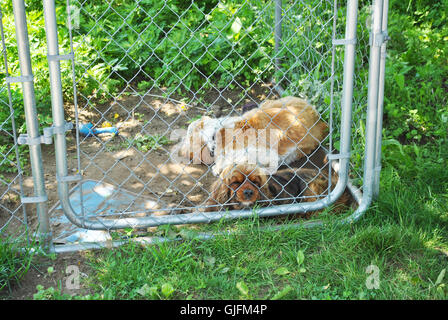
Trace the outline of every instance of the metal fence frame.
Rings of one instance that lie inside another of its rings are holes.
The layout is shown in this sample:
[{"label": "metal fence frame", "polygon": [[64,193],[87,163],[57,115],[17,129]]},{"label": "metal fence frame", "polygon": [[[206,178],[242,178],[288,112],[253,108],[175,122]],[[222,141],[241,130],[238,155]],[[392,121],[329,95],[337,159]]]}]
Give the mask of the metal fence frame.
[{"label": "metal fence frame", "polygon": [[[43,170],[40,144],[54,136],[58,193],[60,201],[66,216],[73,224],[83,228],[97,230],[110,230],[131,227],[149,227],[167,224],[206,223],[223,219],[232,219],[253,216],[253,210],[236,210],[228,212],[207,212],[155,217],[125,218],[114,220],[103,219],[98,221],[90,221],[76,214],[69,201],[69,183],[81,179],[80,175],[69,175],[66,154],[66,132],[69,127],[64,118],[64,104],[62,90],[60,62],[64,60],[70,60],[74,69],[74,57],[73,46],[68,54],[60,54],[59,50],[55,4],[54,0],[43,0],[48,55],[53,121],[53,127],[44,129],[44,136],[40,136],[37,118],[25,10],[24,0],[13,0],[17,42],[20,62],[21,77],[7,77],[7,82],[22,82],[27,128],[27,136],[20,137],[18,141],[29,145],[31,166],[34,184],[34,197],[22,197],[22,203],[35,203],[39,222],[39,234],[41,243],[48,251],[61,252],[108,246],[111,244],[100,243],[54,246],[52,243],[44,183]],[[364,166],[363,188],[362,192],[352,184],[348,176],[351,145],[352,104],[355,60],[358,0],[347,0],[347,20],[344,39],[333,39],[333,46],[340,45],[345,46],[342,109],[342,121],[344,125],[341,130],[340,154],[330,155],[330,160],[338,161],[339,180],[334,190],[324,198],[311,203],[288,204],[272,207],[260,208],[256,214],[261,217],[284,215],[322,209],[329,206],[337,200],[347,186],[359,205],[356,211],[348,217],[339,221],[342,225],[355,222],[366,212],[372,201],[379,193],[379,177],[381,166],[381,140],[383,105],[387,31],[388,0],[373,0],[372,13],[372,26],[370,44],[369,77]],[[282,30],[281,0],[276,0],[275,15],[275,51],[279,51]],[[324,225],[322,221],[312,221],[292,225],[299,227],[312,227]],[[169,240],[162,238],[140,238],[139,242],[150,243]],[[201,234],[199,238],[207,239],[215,236],[210,234]],[[114,241],[112,245],[117,246],[128,241]],[[276,58],[275,65],[279,69],[279,62]],[[277,90],[283,90],[278,83]],[[76,138],[79,142],[79,132]]]}]

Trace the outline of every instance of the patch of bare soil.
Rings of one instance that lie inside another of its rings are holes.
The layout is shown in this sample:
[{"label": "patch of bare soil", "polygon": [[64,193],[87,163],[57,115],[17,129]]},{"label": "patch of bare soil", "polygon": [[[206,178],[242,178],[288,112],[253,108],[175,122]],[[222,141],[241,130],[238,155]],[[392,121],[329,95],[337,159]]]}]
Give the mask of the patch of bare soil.
[{"label": "patch of bare soil", "polygon": [[[12,283],[10,288],[4,288],[0,293],[0,299],[7,300],[32,300],[34,295],[38,292],[36,286],[41,285],[45,289],[52,287],[57,290],[60,294],[79,295],[86,295],[90,293],[89,289],[83,280],[90,271],[88,265],[84,263],[86,252],[80,252],[78,253],[67,253],[58,255],[55,260],[42,257],[35,258],[28,271],[18,283]],[[77,280],[74,280],[74,277],[79,275],[79,287]],[[48,272],[49,267],[54,271]]]}]

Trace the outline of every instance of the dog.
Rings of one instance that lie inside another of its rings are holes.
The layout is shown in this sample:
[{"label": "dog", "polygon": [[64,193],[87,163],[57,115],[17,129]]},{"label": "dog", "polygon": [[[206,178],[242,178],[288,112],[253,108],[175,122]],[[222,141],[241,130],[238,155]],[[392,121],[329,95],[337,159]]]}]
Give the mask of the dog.
[{"label": "dog", "polygon": [[[262,154],[266,157],[257,163],[264,167],[268,166],[267,162],[275,162],[274,169],[281,165],[299,159],[313,151],[325,137],[327,132],[327,125],[321,120],[315,107],[309,104],[305,100],[294,97],[286,97],[275,100],[267,100],[259,106],[252,104],[243,107],[245,112],[242,116],[214,118],[204,116],[189,125],[186,136],[181,143],[180,150],[180,155],[194,161],[193,163],[214,164],[212,172],[217,176],[227,166],[237,163],[250,163],[250,157]],[[264,139],[259,139],[263,135]]]},{"label": "dog", "polygon": [[275,100],[268,100],[261,104],[259,108],[253,109],[247,112],[239,119],[234,119],[217,130],[215,142],[213,174],[218,175],[227,167],[236,164],[256,164],[261,167],[272,169],[274,173],[281,165],[288,164],[309,154],[319,146],[326,137],[328,128],[325,122],[321,120],[316,108],[302,99],[291,96]]},{"label": "dog", "polygon": [[[338,180],[337,174],[333,173],[330,188],[328,177],[325,173],[316,169],[307,169],[309,168],[295,169],[287,168],[278,170],[275,174],[268,174],[264,169],[251,165],[237,165],[232,168],[227,168],[221,173],[220,178],[214,182],[211,188],[211,196],[207,202],[208,210],[217,212],[222,205],[231,210],[238,210],[251,208],[256,204],[263,206],[271,204],[278,205],[296,202],[313,202],[324,196],[328,189],[333,190]],[[334,212],[338,213],[350,207],[353,203],[353,199],[349,191],[346,189],[333,206]],[[309,217],[316,212],[309,212],[304,217]]]}]

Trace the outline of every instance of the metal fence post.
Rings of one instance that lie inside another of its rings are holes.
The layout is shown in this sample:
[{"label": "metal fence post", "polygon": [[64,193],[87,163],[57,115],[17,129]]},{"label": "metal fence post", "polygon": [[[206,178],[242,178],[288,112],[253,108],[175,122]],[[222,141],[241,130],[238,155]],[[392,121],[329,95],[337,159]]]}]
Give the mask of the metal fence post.
[{"label": "metal fence post", "polygon": [[[64,113],[60,62],[64,57],[59,54],[59,50],[56,15],[55,4],[54,0],[44,0],[43,2],[47,48],[47,53],[49,68],[51,97],[53,121],[53,126],[59,128],[64,128],[66,123]],[[54,138],[56,162],[56,171],[59,197],[64,207],[66,206],[66,200],[69,190],[66,178],[68,177],[68,170],[66,154],[67,153],[66,144],[65,130],[58,130],[55,134]],[[73,222],[70,215],[66,216]],[[84,223],[80,225],[84,228]]]},{"label": "metal fence post", "polygon": [[342,103],[341,113],[342,123],[347,124],[341,130],[340,154],[344,156],[344,157],[340,159],[340,178],[345,182],[347,179],[348,175],[351,145],[352,106],[354,83],[355,58],[356,54],[356,42],[357,22],[358,4],[358,0],[349,0],[347,3],[347,21],[345,33],[344,71],[343,78]]},{"label": "metal fence post", "polygon": [[387,31],[388,13],[388,0],[383,0],[382,28],[382,32],[385,39],[381,46],[381,55],[379,75],[378,101],[377,120],[376,144],[375,161],[375,171],[373,191],[373,197],[378,198],[379,194],[380,182],[381,160],[382,131],[383,115],[384,93],[385,72],[386,56],[386,41],[389,39]]},{"label": "metal fence post", "polygon": [[[373,198],[373,191],[376,150],[378,107],[378,95],[381,46],[383,41],[381,26],[382,26],[383,0],[373,0],[373,12],[372,27],[370,41],[370,52],[369,67],[368,90],[366,132],[366,139],[364,161],[364,170],[363,195],[361,203],[357,211],[360,212],[367,209]],[[354,221],[358,219],[358,215],[355,215],[349,220]]]},{"label": "metal fence post", "polygon": [[[13,0],[13,8],[20,69],[22,74],[17,81],[22,83],[23,93],[23,99],[27,130],[30,155],[30,160],[34,186],[34,191],[35,197],[26,202],[31,203],[35,203],[39,222],[39,227],[38,231],[40,244],[43,248],[48,249],[51,245],[51,234],[47,206],[46,202],[47,198],[44,181],[44,175],[40,142],[40,135],[37,115],[35,95],[32,70],[26,17],[24,0]],[[21,202],[25,202],[23,198]]]},{"label": "metal fence post", "polygon": [[[275,45],[274,50],[276,57],[274,61],[275,68],[275,72],[279,72],[281,69],[281,58],[279,57],[280,51],[282,47],[282,26],[283,22],[282,13],[282,4],[283,0],[275,0],[275,20],[274,33]],[[281,96],[284,92],[284,88],[280,85],[281,79],[274,79],[275,84],[274,88]]]}]

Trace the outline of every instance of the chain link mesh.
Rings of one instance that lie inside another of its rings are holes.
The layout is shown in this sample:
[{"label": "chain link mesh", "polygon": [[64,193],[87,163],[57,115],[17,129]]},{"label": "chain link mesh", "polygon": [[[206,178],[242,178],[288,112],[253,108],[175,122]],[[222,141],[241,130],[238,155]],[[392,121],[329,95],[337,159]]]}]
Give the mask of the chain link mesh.
[{"label": "chain link mesh", "polygon": [[[95,1],[71,1],[57,3],[59,45],[63,54],[74,52],[74,70],[69,62],[61,61],[66,120],[82,125],[92,124],[91,130],[107,132],[85,135],[81,130],[67,134],[67,158],[70,174],[82,174],[83,183],[73,184],[72,203],[80,207],[78,214],[89,215],[90,219],[181,214],[206,210],[212,183],[217,179],[212,172],[212,165],[174,163],[172,153],[177,141],[172,141],[173,131],[184,129],[202,116],[221,117],[241,116],[245,105],[279,98],[279,85],[283,88],[282,94],[304,98],[317,108],[320,120],[329,126],[330,132],[320,143],[320,147],[305,156],[302,162],[285,165],[291,169],[305,167],[316,169],[317,174],[307,184],[313,182],[324,169],[323,158],[328,152],[337,153],[341,122],[341,102],[344,46],[333,45],[333,40],[344,38],[346,11],[345,4],[334,0],[283,1],[281,11],[281,38],[276,47],[275,18],[276,1],[259,0],[245,1],[207,1],[145,0],[128,2],[119,0]],[[364,133],[368,64],[368,33],[367,22],[369,6],[362,2],[359,13],[353,113],[351,167],[350,174],[357,186],[362,187],[362,162],[364,151]],[[1,176],[1,207],[10,219],[19,220],[19,213],[23,208],[19,201],[8,207],[8,194],[19,195],[20,165],[15,156],[16,145],[11,144],[11,148],[0,151],[2,163],[8,162],[18,172],[7,177]],[[92,195],[84,190],[93,190],[108,199],[115,199],[97,207],[91,206]],[[1,135],[13,137],[17,133],[9,130],[12,116],[1,124]],[[309,196],[314,199],[324,198],[331,190],[327,187],[323,193]],[[285,199],[292,203],[303,201],[307,196],[297,198],[292,196]],[[50,205],[57,205],[55,199],[50,196]],[[1,100],[2,108],[11,102]],[[81,198],[76,198],[76,192],[84,194]],[[116,128],[120,134],[115,134],[111,128]],[[226,206],[218,206],[220,210],[226,210]]]},{"label": "chain link mesh", "polygon": [[5,33],[3,23],[3,15],[0,7],[0,11],[1,53],[1,61],[2,59],[0,74],[1,83],[0,92],[0,236],[4,239],[23,239],[28,240],[28,221],[25,205],[21,203],[24,187],[24,180],[22,167],[30,161],[25,157],[20,157],[19,146],[17,142],[17,136],[16,113],[13,106],[21,104],[20,95],[15,94],[18,88],[17,84],[13,83],[6,83],[6,79],[11,76],[8,66],[8,58],[6,50],[6,46]]}]

